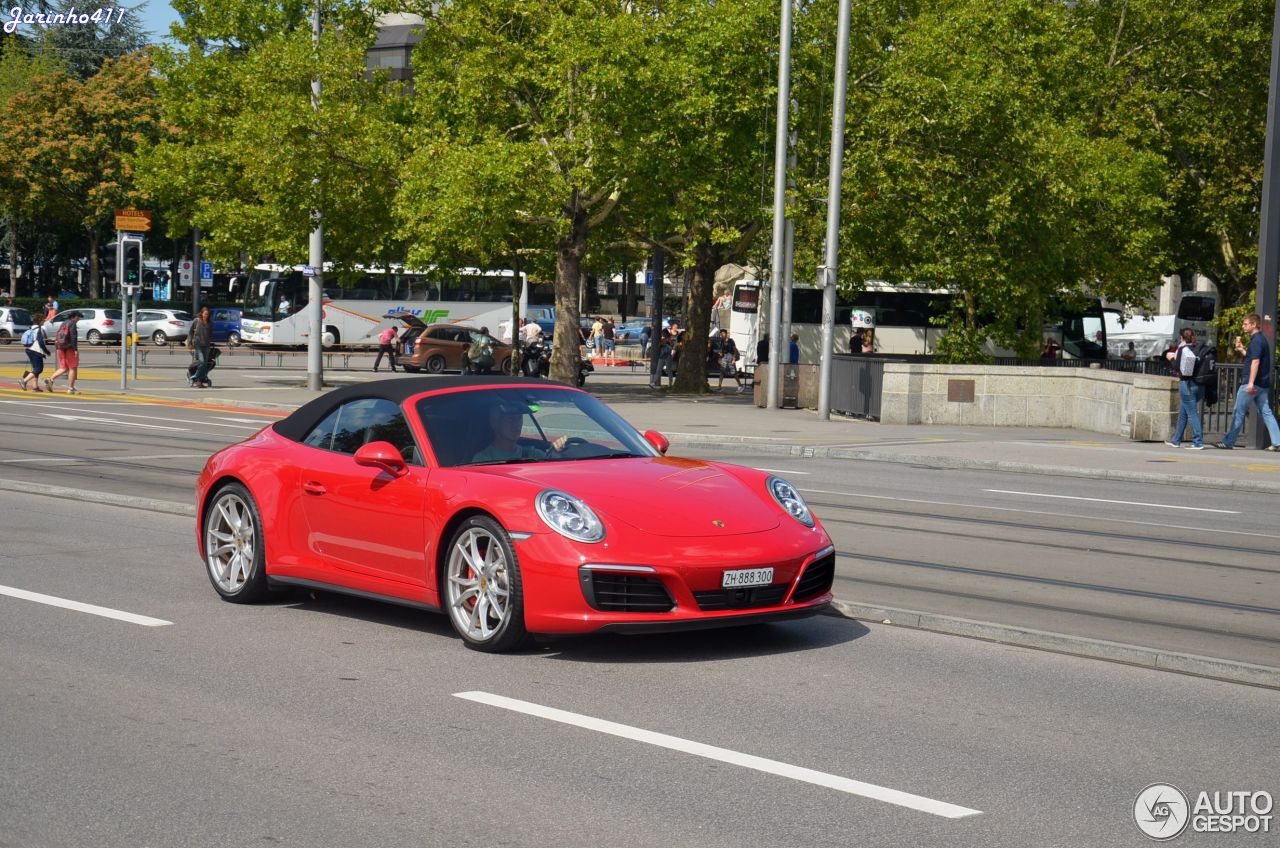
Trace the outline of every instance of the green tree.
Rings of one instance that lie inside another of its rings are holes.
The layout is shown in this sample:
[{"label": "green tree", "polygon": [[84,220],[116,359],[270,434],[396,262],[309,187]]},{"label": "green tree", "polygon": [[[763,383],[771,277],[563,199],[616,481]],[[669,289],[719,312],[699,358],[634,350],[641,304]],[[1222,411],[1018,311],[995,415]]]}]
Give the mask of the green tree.
[{"label": "green tree", "polygon": [[[306,260],[313,208],[324,214],[326,259],[344,267],[397,260],[404,254],[392,214],[405,138],[404,119],[408,107],[402,86],[366,74],[364,53],[374,37],[372,11],[360,4],[328,3],[323,11],[324,30],[318,51],[313,45],[308,5],[237,0],[215,3],[182,0],[174,5],[185,16],[175,30],[180,46],[158,51],[159,92],[167,134],[138,157],[141,180],[166,208],[172,230],[201,227],[203,249],[215,260],[234,262],[244,253],[294,264]],[[318,109],[312,109],[310,81],[318,75],[324,85]]]},{"label": "green tree", "polygon": [[1038,347],[1042,328],[1056,298],[1092,295],[1128,303],[1144,298],[1163,264],[1167,224],[1160,159],[1092,126],[1080,112],[1089,95],[1080,89],[1090,60],[1072,30],[1068,6],[1028,0],[991,4],[977,0],[949,0],[927,5],[901,27],[879,74],[880,91],[849,130],[841,269],[846,278],[934,282],[959,292],[942,353],[960,362],[979,358],[986,338],[1029,355]]},{"label": "green tree", "polygon": [[646,152],[623,207],[626,224],[643,237],[659,234],[655,240],[673,257],[673,267],[692,269],[692,280],[686,301],[688,328],[674,386],[677,391],[706,392],[706,356],[715,272],[727,262],[744,262],[767,218],[762,191],[771,169],[773,123],[769,106],[775,99],[777,7],[771,0],[746,0],[730,4],[701,0],[656,4],[646,63],[640,71],[640,84],[647,94],[647,121],[638,127],[637,145]]},{"label": "green tree", "polygon": [[[428,21],[415,52],[415,153],[408,166],[411,171],[440,167],[435,150],[457,171],[446,180],[475,190],[448,191],[439,188],[403,198],[400,211],[411,232],[459,232],[454,223],[495,215],[472,240],[457,238],[451,255],[501,256],[509,252],[512,244],[531,245],[523,236],[531,225],[545,233],[543,244],[554,250],[557,329],[551,377],[567,384],[577,379],[578,283],[593,235],[613,214],[641,155],[632,128],[648,111],[646,93],[636,83],[648,19],[617,0],[464,0],[420,9]],[[456,204],[455,209],[421,205],[424,198]],[[443,227],[423,222],[437,215],[447,220]]]},{"label": "green tree", "polygon": [[8,102],[13,119],[0,130],[0,146],[8,163],[20,163],[21,169],[9,177],[20,185],[30,216],[73,224],[83,231],[88,245],[91,298],[100,296],[99,246],[112,229],[114,209],[139,202],[141,195],[134,183],[129,155],[158,131],[150,58],[141,53],[104,63],[100,71],[82,82],[61,71],[33,78],[29,88],[14,95]]},{"label": "green tree", "polygon": [[1094,99],[1092,122],[1107,133],[1161,157],[1164,164],[1165,196],[1176,210],[1169,220],[1170,270],[1203,272],[1219,285],[1224,307],[1244,302],[1255,288],[1261,187],[1273,4],[1264,0],[1226,0],[1207,4],[1186,0],[1099,0],[1077,4],[1072,11],[1074,37],[1089,45],[1094,61],[1086,84]]}]

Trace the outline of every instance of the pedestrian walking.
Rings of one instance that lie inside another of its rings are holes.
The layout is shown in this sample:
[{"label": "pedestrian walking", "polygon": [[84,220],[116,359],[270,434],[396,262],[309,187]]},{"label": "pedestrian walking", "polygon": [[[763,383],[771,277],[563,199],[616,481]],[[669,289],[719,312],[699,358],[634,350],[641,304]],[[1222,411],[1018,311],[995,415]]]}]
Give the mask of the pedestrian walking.
[{"label": "pedestrian walking", "polygon": [[648,357],[650,353],[649,349],[653,334],[653,326],[651,322],[643,326],[640,332],[641,353],[641,357]]},{"label": "pedestrian walking", "polygon": [[197,368],[193,376],[194,386],[198,388],[208,388],[210,384],[208,377],[208,372],[210,365],[210,349],[212,345],[212,329],[208,307],[202,307],[192,327],[188,340],[188,348],[194,352]]},{"label": "pedestrian walking", "polygon": [[44,379],[45,391],[54,392],[54,381],[59,377],[65,375],[67,379],[67,394],[80,394],[76,386],[79,360],[78,353],[78,322],[81,316],[78,312],[70,312],[60,326],[55,337],[55,346],[58,368],[50,377]]},{"label": "pedestrian walking", "polygon": [[1257,312],[1243,318],[1242,330],[1250,335],[1247,349],[1240,335],[1235,338],[1235,349],[1244,356],[1243,362],[1242,383],[1237,392],[1232,427],[1215,446],[1220,449],[1232,449],[1244,425],[1247,410],[1250,405],[1255,406],[1258,416],[1267,429],[1271,444],[1264,450],[1280,452],[1280,430],[1270,405],[1271,380],[1274,363],[1270,346],[1260,328],[1261,320]]},{"label": "pedestrian walking", "polygon": [[675,370],[674,360],[675,354],[675,348],[670,330],[663,329],[657,342],[658,350],[658,369],[659,383],[664,375],[669,376],[670,384],[674,384]]},{"label": "pedestrian walking", "polygon": [[45,321],[47,322],[52,320],[57,315],[58,309],[58,302],[54,299],[53,295],[48,295],[45,306]]},{"label": "pedestrian walking", "polygon": [[788,354],[788,364],[798,364],[800,356],[799,338],[798,334],[793,333],[790,338]]},{"label": "pedestrian walking", "polygon": [[46,336],[43,327],[45,316],[37,314],[32,317],[33,324],[22,336],[21,341],[25,349],[31,367],[21,376],[20,387],[25,391],[29,389],[28,383],[38,392],[44,392],[40,385],[40,377],[43,371],[46,359],[50,353]]},{"label": "pedestrian walking", "polygon": [[737,385],[736,393],[743,393],[746,388],[742,380],[741,372],[737,368],[739,354],[736,344],[729,334],[728,329],[720,329],[719,334],[719,379],[717,391],[722,391],[725,377],[732,377]]},{"label": "pedestrian walking", "polygon": [[596,317],[590,331],[590,345],[593,351],[593,356],[597,358],[601,356],[603,350],[604,330],[604,322],[600,317]]},{"label": "pedestrian walking", "polygon": [[1174,375],[1179,381],[1179,412],[1171,439],[1165,444],[1178,449],[1186,424],[1190,423],[1192,435],[1192,450],[1204,450],[1200,405],[1204,398],[1205,387],[1196,383],[1194,376],[1197,362],[1205,355],[1202,345],[1197,345],[1193,328],[1184,328],[1181,334],[1181,340],[1176,350],[1165,356],[1173,365]]},{"label": "pedestrian walking", "polygon": [[387,327],[379,334],[379,349],[372,371],[377,372],[384,355],[388,357],[391,372],[396,373],[396,340],[397,334],[394,327]]}]

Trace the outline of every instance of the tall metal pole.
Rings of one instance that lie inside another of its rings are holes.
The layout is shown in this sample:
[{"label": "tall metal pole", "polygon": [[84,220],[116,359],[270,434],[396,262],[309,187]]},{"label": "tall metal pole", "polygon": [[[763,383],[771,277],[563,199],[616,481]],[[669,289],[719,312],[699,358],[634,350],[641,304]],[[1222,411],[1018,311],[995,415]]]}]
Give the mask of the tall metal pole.
[{"label": "tall metal pole", "polygon": [[653,302],[650,309],[650,317],[652,329],[650,340],[650,387],[661,388],[660,360],[662,327],[665,268],[665,251],[660,247],[655,247],[652,254],[650,270],[653,281]]},{"label": "tall metal pole", "polygon": [[[790,338],[791,334],[794,279],[794,246],[795,222],[788,216],[785,225],[785,261],[783,279],[783,286],[779,350],[788,352],[786,358],[789,362]],[[796,148],[797,136],[793,131],[789,137],[788,168],[789,177],[788,184],[794,190],[794,179],[789,176],[794,173],[797,162]]]},{"label": "tall metal pole", "polygon": [[193,227],[192,255],[192,318],[198,317],[200,305],[200,277],[201,261],[199,244],[200,232],[198,227]]},{"label": "tall metal pole", "polygon": [[781,10],[777,104],[777,122],[775,134],[775,163],[774,198],[769,309],[770,360],[769,379],[766,396],[766,408],[773,409],[779,408],[779,369],[781,365],[780,321],[785,257],[785,213],[790,93],[790,74],[792,27],[792,0],[782,0]]},{"label": "tall metal pole", "polygon": [[838,34],[830,156],[828,208],[824,264],[822,269],[823,307],[822,349],[820,359],[818,417],[822,420],[830,420],[830,386],[836,304],[839,230],[840,220],[848,57],[851,10],[851,0],[840,0]]},{"label": "tall metal pole", "polygon": [[122,303],[121,313],[125,322],[125,327],[121,337],[120,362],[121,366],[120,377],[120,387],[122,391],[127,389],[127,358],[126,354],[129,325],[129,301],[124,283],[125,276],[124,261],[124,241],[122,231],[116,230],[116,278],[120,288]]},{"label": "tall metal pole", "polygon": [[[323,391],[323,363],[322,359],[323,325],[322,309],[323,288],[324,240],[322,209],[313,209],[311,216],[313,226],[309,242],[308,263],[314,271],[314,276],[309,278],[309,291],[308,306],[310,330],[308,342],[307,389],[315,391]],[[313,45],[317,62],[319,58],[319,44],[321,29],[320,0],[317,1],[313,14]],[[312,91],[311,101],[313,110],[318,112],[320,104],[321,82],[318,73],[311,83]],[[320,179],[318,175],[312,180],[318,191]]]},{"label": "tall metal pole", "polygon": [[[1276,337],[1275,321],[1277,308],[1277,289],[1280,284],[1280,175],[1276,172],[1280,164],[1280,129],[1277,125],[1277,91],[1280,86],[1280,0],[1277,0],[1273,18],[1273,31],[1267,113],[1264,170],[1259,238],[1259,256],[1256,295],[1257,311],[1262,318],[1262,331],[1274,353]],[[1254,442],[1256,447],[1264,447],[1268,437],[1259,419],[1255,425]]]}]

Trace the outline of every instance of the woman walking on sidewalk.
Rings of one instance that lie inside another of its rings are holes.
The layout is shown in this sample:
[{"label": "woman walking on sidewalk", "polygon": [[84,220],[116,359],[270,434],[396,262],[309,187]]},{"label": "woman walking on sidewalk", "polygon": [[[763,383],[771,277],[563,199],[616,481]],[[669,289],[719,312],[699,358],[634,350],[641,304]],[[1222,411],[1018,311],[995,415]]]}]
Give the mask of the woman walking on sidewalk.
[{"label": "woman walking on sidewalk", "polygon": [[195,388],[207,388],[211,385],[208,380],[210,349],[212,345],[212,329],[210,321],[210,313],[208,307],[202,307],[191,329],[191,333],[188,342],[188,347],[194,351],[198,368],[193,376]]}]

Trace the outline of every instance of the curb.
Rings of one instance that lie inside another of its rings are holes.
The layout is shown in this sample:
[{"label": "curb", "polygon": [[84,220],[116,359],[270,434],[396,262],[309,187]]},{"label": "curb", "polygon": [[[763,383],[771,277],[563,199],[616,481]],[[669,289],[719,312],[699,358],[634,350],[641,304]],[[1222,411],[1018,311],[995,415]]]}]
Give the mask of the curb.
[{"label": "curb", "polygon": [[1280,689],[1280,669],[1252,664],[1031,629],[965,619],[951,616],[834,600],[830,608],[840,617],[915,629],[1064,654],[1268,688]]},{"label": "curb", "polygon": [[693,434],[682,433],[669,436],[671,444],[722,446],[728,444],[749,449],[754,453],[802,458],[841,459],[945,468],[1073,477],[1136,483],[1175,485],[1280,495],[1280,483],[1224,478],[1220,479],[1189,475],[1082,468],[997,460],[984,460],[959,457],[906,454],[889,454],[875,451],[818,445],[805,445],[770,443],[760,444],[770,437]]},{"label": "curb", "polygon": [[191,517],[195,517],[195,509],[193,505],[134,496],[84,490],[24,481],[0,479],[0,491],[11,491],[107,505]]}]

